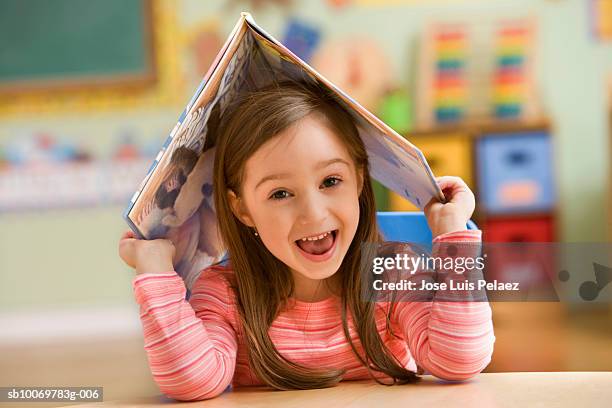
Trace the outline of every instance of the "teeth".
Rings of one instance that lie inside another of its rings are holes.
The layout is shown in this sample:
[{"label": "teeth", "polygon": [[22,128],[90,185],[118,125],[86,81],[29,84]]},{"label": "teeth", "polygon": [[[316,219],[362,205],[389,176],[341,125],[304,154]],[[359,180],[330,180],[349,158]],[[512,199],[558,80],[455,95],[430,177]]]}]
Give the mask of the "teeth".
[{"label": "teeth", "polygon": [[302,238],[301,241],[313,241],[321,239],[325,237],[331,233],[331,231],[324,233],[318,236]]}]

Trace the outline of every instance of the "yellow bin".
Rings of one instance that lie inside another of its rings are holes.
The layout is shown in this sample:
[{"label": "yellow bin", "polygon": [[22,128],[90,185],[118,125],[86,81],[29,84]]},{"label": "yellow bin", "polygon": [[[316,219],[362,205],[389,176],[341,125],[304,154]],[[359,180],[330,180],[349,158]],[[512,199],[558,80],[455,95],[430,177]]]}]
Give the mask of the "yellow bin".
[{"label": "yellow bin", "polygon": [[[433,135],[423,136],[407,137],[408,140],[419,148],[423,153],[435,176],[457,176],[462,178],[472,190],[472,159],[471,142],[467,135],[461,134],[431,134]],[[389,202],[390,211],[420,211],[417,207],[395,192],[390,191]]]}]

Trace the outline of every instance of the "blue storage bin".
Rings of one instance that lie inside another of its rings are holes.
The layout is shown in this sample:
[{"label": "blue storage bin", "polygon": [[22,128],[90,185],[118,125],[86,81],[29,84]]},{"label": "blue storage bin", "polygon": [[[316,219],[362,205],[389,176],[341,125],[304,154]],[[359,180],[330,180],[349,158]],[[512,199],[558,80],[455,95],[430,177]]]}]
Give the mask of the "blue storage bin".
[{"label": "blue storage bin", "polygon": [[[432,233],[428,225],[427,220],[423,212],[377,212],[377,222],[385,241],[394,241],[418,244],[431,251],[432,247]],[[471,230],[477,230],[478,226],[471,220],[467,220],[466,229]]]},{"label": "blue storage bin", "polygon": [[525,212],[549,210],[554,207],[555,197],[552,171],[551,148],[549,135],[544,132],[522,133],[484,136],[476,144],[479,200],[485,211],[492,213],[502,213]]}]

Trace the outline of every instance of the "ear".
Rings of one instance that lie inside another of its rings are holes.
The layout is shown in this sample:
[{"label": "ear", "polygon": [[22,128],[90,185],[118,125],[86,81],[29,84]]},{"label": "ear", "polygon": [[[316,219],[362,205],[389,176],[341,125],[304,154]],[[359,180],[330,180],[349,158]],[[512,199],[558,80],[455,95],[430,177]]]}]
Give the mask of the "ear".
[{"label": "ear", "polygon": [[243,200],[239,197],[230,189],[227,193],[228,200],[233,213],[241,222],[247,226],[252,227],[255,225],[249,213]]},{"label": "ear", "polygon": [[360,196],[361,195],[364,183],[364,173],[363,168],[359,168],[358,170],[357,168],[357,178],[358,196]]}]

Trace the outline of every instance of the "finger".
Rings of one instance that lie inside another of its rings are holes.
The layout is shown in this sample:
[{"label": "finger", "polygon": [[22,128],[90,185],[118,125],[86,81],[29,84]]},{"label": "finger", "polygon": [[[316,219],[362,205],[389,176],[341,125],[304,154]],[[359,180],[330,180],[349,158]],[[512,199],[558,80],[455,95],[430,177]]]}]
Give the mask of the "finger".
[{"label": "finger", "polygon": [[119,248],[120,250],[133,247],[137,240],[133,238],[129,238],[125,237],[127,238],[122,238],[119,242]]},{"label": "finger", "polygon": [[427,210],[434,204],[438,201],[436,197],[433,197],[424,207],[425,212]]},{"label": "finger", "polygon": [[129,238],[137,238],[132,230],[128,230],[124,232],[120,239],[121,240]]},{"label": "finger", "polygon": [[424,213],[426,213],[427,214],[432,208],[433,207],[437,205],[443,205],[438,199],[437,197],[433,197],[425,206],[423,209]]},{"label": "finger", "polygon": [[460,177],[450,176],[444,176],[440,177],[437,177],[436,180],[441,189],[443,189],[447,187],[453,187],[458,186],[467,187],[467,184]]},{"label": "finger", "polygon": [[471,191],[465,182],[461,179],[457,177],[452,177],[448,176],[450,177],[439,178],[438,184],[444,195],[446,199],[460,193],[470,193]]},{"label": "finger", "polygon": [[136,240],[131,238],[126,238],[121,240],[118,247],[118,252],[121,259],[130,267],[134,267],[134,252],[135,250],[134,245]]},{"label": "finger", "polygon": [[435,178],[444,196],[444,204],[456,204],[462,202],[466,203],[473,202],[475,198],[473,193],[464,180],[459,177],[453,176],[441,176]]},{"label": "finger", "polygon": [[457,190],[446,193],[445,195],[447,199],[447,202],[454,203],[461,201],[465,199],[470,199],[471,195],[472,194],[467,191],[463,190],[459,189],[461,190]]}]

